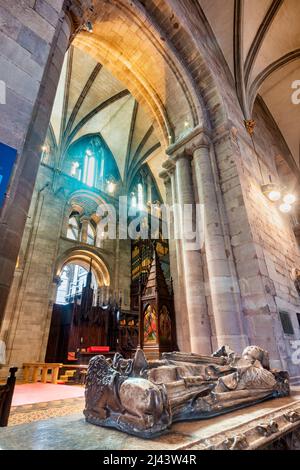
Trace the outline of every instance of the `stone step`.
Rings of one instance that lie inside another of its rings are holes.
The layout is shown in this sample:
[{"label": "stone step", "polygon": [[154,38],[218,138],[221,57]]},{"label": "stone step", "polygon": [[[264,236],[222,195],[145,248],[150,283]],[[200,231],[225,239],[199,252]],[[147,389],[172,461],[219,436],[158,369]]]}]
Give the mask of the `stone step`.
[{"label": "stone step", "polygon": [[290,384],[293,386],[300,385],[300,376],[292,376],[294,377],[290,377]]}]

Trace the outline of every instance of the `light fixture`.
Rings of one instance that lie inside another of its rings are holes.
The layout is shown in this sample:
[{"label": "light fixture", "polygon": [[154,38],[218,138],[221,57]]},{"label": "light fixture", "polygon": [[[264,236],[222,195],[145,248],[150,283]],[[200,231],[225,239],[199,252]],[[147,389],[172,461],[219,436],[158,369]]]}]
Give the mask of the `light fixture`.
[{"label": "light fixture", "polygon": [[272,191],[268,194],[268,198],[273,202],[279,201],[281,197],[281,195],[280,191],[272,190],[274,191]]},{"label": "light fixture", "polygon": [[287,203],[284,203],[279,206],[279,210],[283,213],[289,213],[291,211],[292,207],[291,205]]},{"label": "light fixture", "polygon": [[289,193],[285,195],[284,195],[283,199],[284,203],[291,205],[295,203],[296,199],[295,195],[294,195],[290,193]]},{"label": "light fixture", "polygon": [[44,144],[41,149],[42,149],[42,152],[47,152],[48,148],[49,147],[45,144]]},{"label": "light fixture", "polygon": [[107,189],[110,194],[114,193],[116,186],[116,185],[113,181],[109,181],[107,185]]},{"label": "light fixture", "polygon": [[270,201],[275,202],[279,201],[281,197],[281,191],[279,187],[276,184],[272,183],[268,183],[270,184],[266,184],[261,187],[263,193]]}]

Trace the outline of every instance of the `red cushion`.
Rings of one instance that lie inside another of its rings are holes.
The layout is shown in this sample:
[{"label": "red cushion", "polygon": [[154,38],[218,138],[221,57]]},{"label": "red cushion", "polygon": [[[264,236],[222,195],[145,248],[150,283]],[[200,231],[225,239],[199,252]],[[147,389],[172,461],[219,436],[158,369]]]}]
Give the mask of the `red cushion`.
[{"label": "red cushion", "polygon": [[108,346],[91,346],[87,348],[87,352],[108,352],[110,351],[110,347]]}]

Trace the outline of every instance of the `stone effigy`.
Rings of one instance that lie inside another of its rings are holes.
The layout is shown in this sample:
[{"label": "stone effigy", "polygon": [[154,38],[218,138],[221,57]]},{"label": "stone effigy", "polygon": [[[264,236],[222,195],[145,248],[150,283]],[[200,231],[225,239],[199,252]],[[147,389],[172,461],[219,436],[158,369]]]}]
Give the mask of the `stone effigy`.
[{"label": "stone effigy", "polygon": [[154,437],[162,433],[177,421],[209,418],[270,399],[289,395],[289,381],[287,371],[270,370],[268,353],[257,346],[249,346],[244,350],[242,357],[238,357],[227,347],[223,347],[212,356],[206,356],[177,352],[163,354],[161,360],[147,362],[143,350],[137,350],[134,359],[124,359],[118,352],[112,360],[99,355],[91,359],[87,373],[85,397],[86,403],[84,414],[88,422],[101,426],[113,427],[124,432],[145,438]]}]

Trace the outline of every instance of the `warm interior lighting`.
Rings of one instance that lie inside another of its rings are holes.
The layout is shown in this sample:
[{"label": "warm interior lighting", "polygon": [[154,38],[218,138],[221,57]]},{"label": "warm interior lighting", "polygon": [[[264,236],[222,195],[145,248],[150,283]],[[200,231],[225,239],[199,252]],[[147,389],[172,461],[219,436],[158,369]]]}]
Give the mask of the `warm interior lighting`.
[{"label": "warm interior lighting", "polygon": [[262,188],[261,187],[263,193],[270,201],[275,202],[279,201],[281,197],[281,193],[280,189],[277,185],[273,183],[268,183],[270,184],[263,185]]},{"label": "warm interior lighting", "polygon": [[47,152],[48,148],[47,145],[43,145],[42,148],[42,152]]},{"label": "warm interior lighting", "polygon": [[268,194],[268,198],[273,202],[279,201],[281,197],[281,195],[280,191],[274,191],[276,190],[272,191]]},{"label": "warm interior lighting", "polygon": [[107,189],[110,194],[114,193],[116,185],[114,182],[110,181],[109,180],[107,187]]},{"label": "warm interior lighting", "polygon": [[289,213],[291,211],[292,207],[291,205],[287,203],[284,203],[279,206],[279,210],[284,213]]},{"label": "warm interior lighting", "polygon": [[290,205],[294,203],[295,203],[296,199],[296,198],[293,194],[289,193],[287,194],[283,197],[284,204],[285,203]]}]

